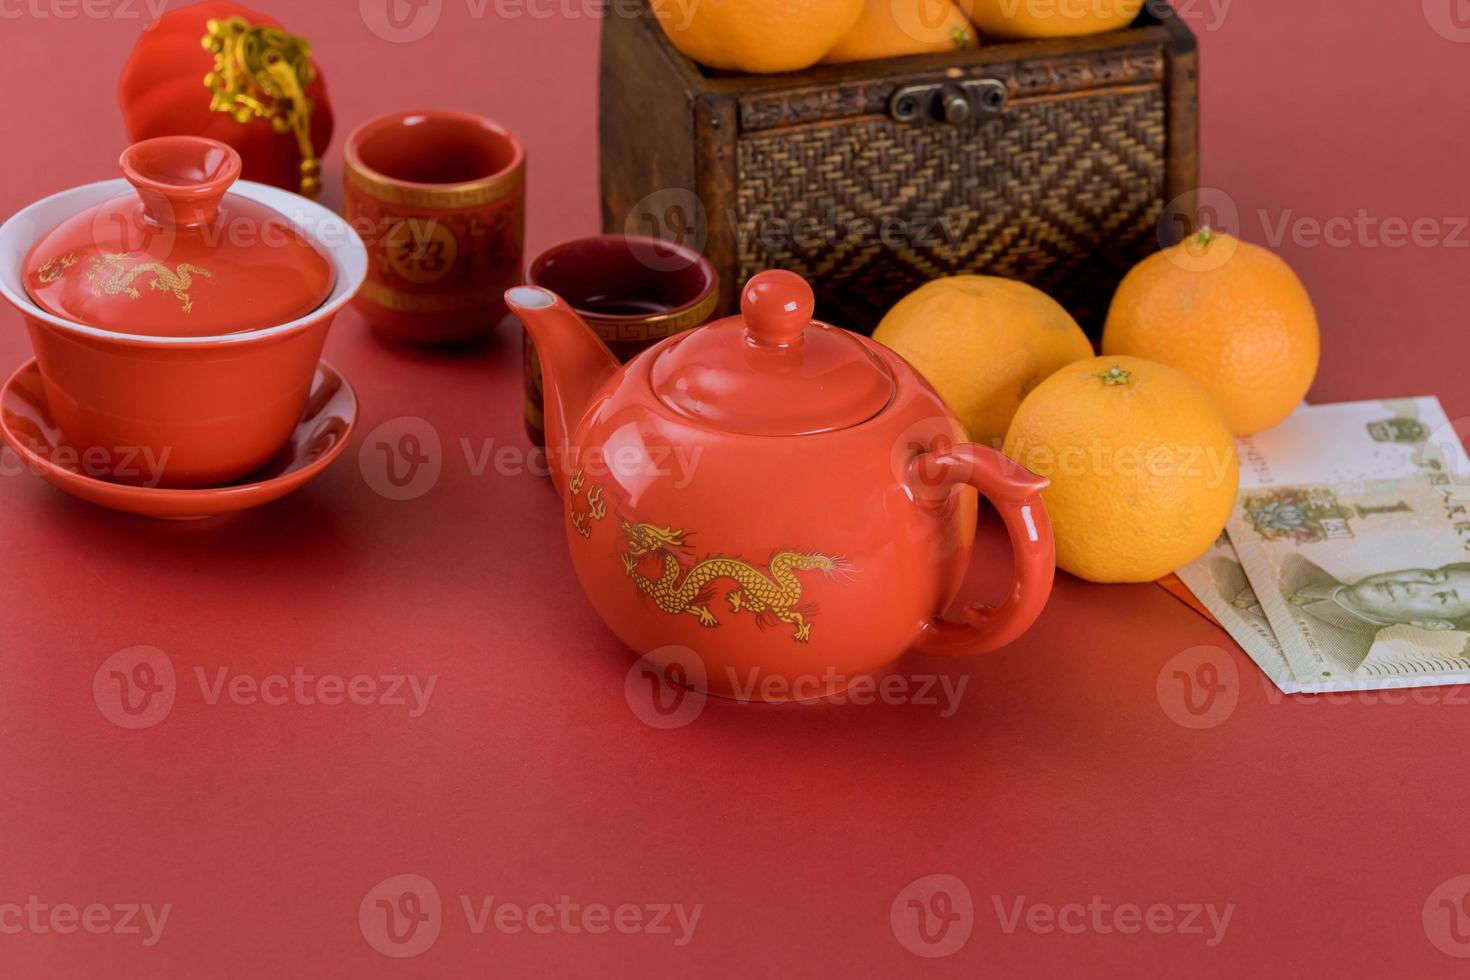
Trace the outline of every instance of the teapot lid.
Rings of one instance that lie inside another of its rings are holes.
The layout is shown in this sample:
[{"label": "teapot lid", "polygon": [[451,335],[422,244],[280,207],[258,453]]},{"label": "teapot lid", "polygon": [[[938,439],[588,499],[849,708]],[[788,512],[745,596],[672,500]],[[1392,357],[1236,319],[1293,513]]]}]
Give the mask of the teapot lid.
[{"label": "teapot lid", "polygon": [[135,191],[73,216],[46,234],[32,247],[25,264],[24,284],[32,300],[49,313],[90,326],[128,334],[173,337],[209,337],[283,325],[311,313],[325,301],[334,285],[335,269],[321,248],[283,214],[255,200],[225,193],[241,174],[241,158],[233,148],[214,140],[189,135],[151,139],[130,146],[120,157],[121,171]]},{"label": "teapot lid", "polygon": [[683,333],[659,352],[649,378],[656,396],[675,412],[708,425],[740,434],[770,436],[817,434],[852,427],[877,416],[890,403],[897,385],[890,371],[856,334],[811,320],[816,301],[808,283],[793,272],[773,269],[753,276],[741,292],[741,314]]}]

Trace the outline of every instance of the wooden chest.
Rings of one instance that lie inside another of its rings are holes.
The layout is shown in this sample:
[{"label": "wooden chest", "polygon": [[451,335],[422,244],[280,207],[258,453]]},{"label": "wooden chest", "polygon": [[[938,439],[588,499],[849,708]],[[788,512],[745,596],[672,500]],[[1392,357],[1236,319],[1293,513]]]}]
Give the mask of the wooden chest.
[{"label": "wooden chest", "polygon": [[762,268],[787,268],[808,277],[818,292],[818,317],[853,329],[870,330],[897,299],[932,278],[959,273],[997,274],[1029,281],[1063,302],[1094,335],[1119,278],[1139,259],[1187,232],[1198,175],[1197,49],[1193,34],[1165,3],[1153,3],[1130,29],[1085,38],[986,44],[971,50],[816,68],[784,75],[735,75],[704,70],[672,47],[645,4],[639,16],[613,13],[603,23],[600,107],[603,230],[654,235],[695,245],[712,260],[721,276],[721,312],[732,312],[741,282]]}]

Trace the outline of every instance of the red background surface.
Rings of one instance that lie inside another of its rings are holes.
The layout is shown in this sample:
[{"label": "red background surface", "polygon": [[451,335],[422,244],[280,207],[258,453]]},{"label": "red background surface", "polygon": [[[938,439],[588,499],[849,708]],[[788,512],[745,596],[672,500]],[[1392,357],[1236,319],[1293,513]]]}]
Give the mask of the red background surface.
[{"label": "red background surface", "polygon": [[[668,732],[644,725],[624,697],[629,658],[589,611],[562,551],[560,507],[538,477],[473,472],[462,447],[522,447],[518,327],[478,354],[450,356],[389,351],[350,313],[339,318],[327,354],[355,383],[365,407],[356,445],[316,483],[279,505],[229,521],[168,526],[76,503],[5,460],[0,510],[0,902],[172,904],[158,945],[125,935],[0,934],[0,975],[381,976],[803,972],[862,975],[1203,974],[1447,975],[1465,968],[1430,941],[1455,937],[1422,910],[1440,883],[1470,870],[1465,691],[1427,692],[1427,704],[1280,699],[1224,635],[1155,586],[1098,587],[1063,576],[1038,627],[1007,651],[971,662],[903,661],[898,675],[968,681],[952,718],[927,705],[753,707],[712,701],[690,725]],[[1289,239],[1280,245],[1319,302],[1326,352],[1313,401],[1436,393],[1454,418],[1467,415],[1468,234],[1452,218],[1470,213],[1463,163],[1470,155],[1470,47],[1436,33],[1416,2],[1228,3],[1184,2],[1203,45],[1204,183],[1229,193],[1255,241],[1277,222],[1347,217],[1430,219],[1459,246],[1389,248],[1355,232],[1343,247]],[[530,148],[530,249],[596,229],[596,22],[583,0],[486,9],[446,0],[437,29],[418,43],[390,44],[367,29],[354,2],[260,3],[311,40],[328,74],[341,128],[327,160],[328,203],[339,201],[341,135],[371,114],[423,104],[481,111],[519,130]],[[63,0],[6,0],[0,50],[5,129],[0,214],[76,183],[112,176],[124,140],[112,86],[144,15],[143,0],[81,9]],[[515,903],[703,903],[693,941],[679,949],[671,936],[470,931],[458,896]],[[394,706],[208,703],[195,677],[221,668],[258,678],[275,673],[437,675],[431,702],[420,718]],[[997,911],[1031,903],[1233,904],[1223,942],[1198,935],[1005,931]],[[357,908],[374,884],[402,872],[430,878],[446,906],[439,939],[416,959],[387,959],[364,941]],[[135,732],[112,725],[93,702],[92,675],[109,655],[141,643],[163,649],[177,672],[177,701],[161,724]],[[974,900],[973,935],[953,956],[930,960],[908,953],[890,922],[890,905],[911,881],[936,872],[962,879]],[[404,416],[427,419],[442,440],[442,474],[424,497],[394,502],[371,489],[381,457],[358,455],[374,427]],[[1222,723],[1184,728],[1170,658],[1203,644],[1230,649]],[[0,356],[5,372],[30,355],[18,318],[6,314]],[[980,546],[1003,548],[993,525]]]}]

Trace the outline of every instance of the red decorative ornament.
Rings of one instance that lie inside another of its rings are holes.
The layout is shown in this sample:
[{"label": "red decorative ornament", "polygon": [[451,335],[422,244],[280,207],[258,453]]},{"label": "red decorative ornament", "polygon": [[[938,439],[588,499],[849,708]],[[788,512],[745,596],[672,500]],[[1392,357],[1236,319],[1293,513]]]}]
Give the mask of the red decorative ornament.
[{"label": "red decorative ornament", "polygon": [[320,160],[332,137],[333,117],[324,82],[306,39],[287,33],[276,20],[235,3],[213,0],[164,14],[144,31],[124,68],[119,84],[119,100],[131,142],[171,135],[198,135],[218,140],[235,148],[243,160],[243,178],[315,196],[320,188]]}]

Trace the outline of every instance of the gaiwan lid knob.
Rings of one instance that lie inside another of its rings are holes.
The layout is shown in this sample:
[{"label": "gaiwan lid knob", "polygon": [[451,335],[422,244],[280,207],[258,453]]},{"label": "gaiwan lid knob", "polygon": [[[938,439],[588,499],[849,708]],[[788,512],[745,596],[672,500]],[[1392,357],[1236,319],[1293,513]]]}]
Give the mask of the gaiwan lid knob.
[{"label": "gaiwan lid knob", "polygon": [[816,302],[810,285],[796,273],[774,269],[753,276],[741,291],[741,316],[730,317],[687,332],[661,350],[651,369],[651,382],[658,399],[679,414],[724,431],[763,436],[809,435],[849,428],[879,415],[892,399],[896,382],[887,368],[858,336],[812,319]]},{"label": "gaiwan lid knob", "polygon": [[316,242],[287,216],[251,198],[228,192],[241,174],[241,156],[227,144],[201,137],[177,136],[144,140],[125,149],[118,164],[132,191],[70,217],[36,242],[25,263],[25,285],[31,299],[50,314],[87,325],[129,334],[174,337],[208,337],[277,326],[304,317],[325,302],[334,284],[334,266]]},{"label": "gaiwan lid knob", "polygon": [[145,217],[155,225],[165,228],[195,227],[211,223],[217,217],[223,196],[241,175],[242,161],[237,151],[222,142],[184,138],[164,138],[140,142],[127,148],[118,161],[124,177],[133,187],[142,203]]}]

